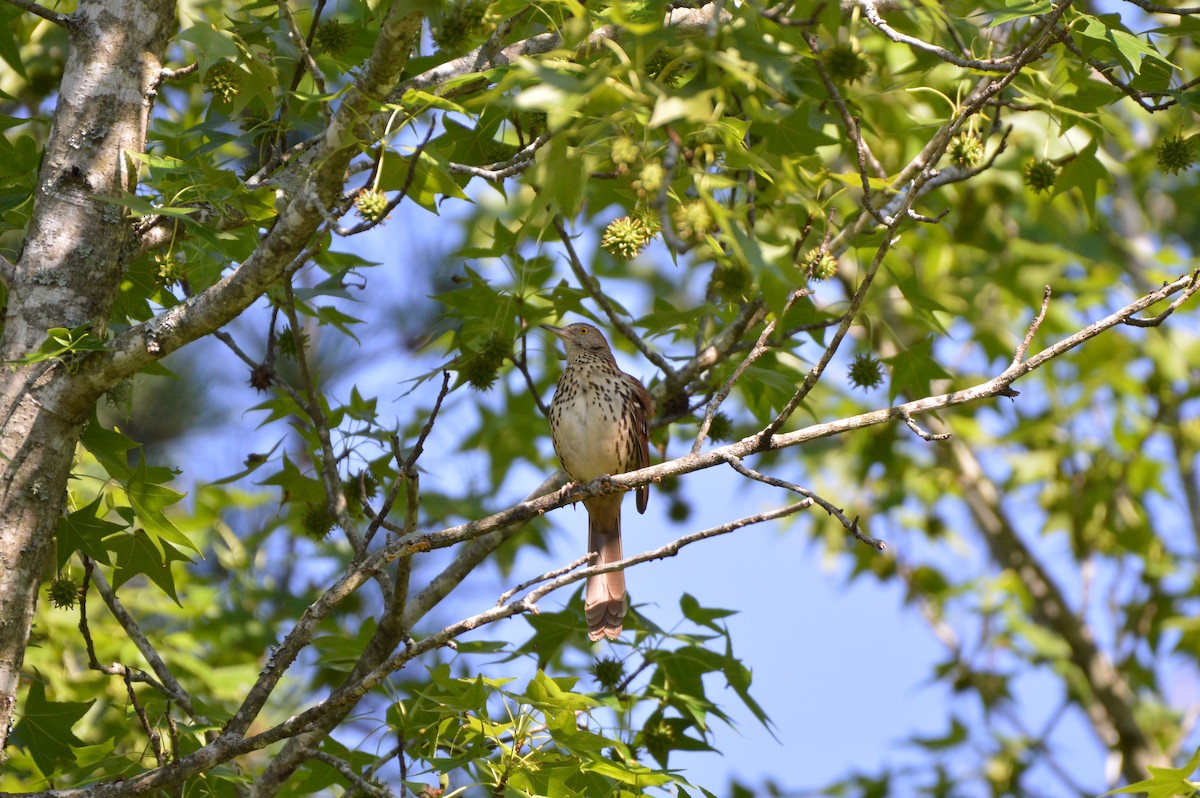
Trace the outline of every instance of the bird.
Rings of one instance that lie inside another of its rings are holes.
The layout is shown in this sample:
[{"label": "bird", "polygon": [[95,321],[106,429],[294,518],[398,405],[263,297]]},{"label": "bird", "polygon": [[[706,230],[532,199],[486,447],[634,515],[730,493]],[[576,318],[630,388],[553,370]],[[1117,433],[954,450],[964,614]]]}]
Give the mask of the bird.
[{"label": "bird", "polygon": [[[540,325],[563,340],[567,362],[558,383],[548,412],[553,446],[565,472],[573,481],[584,484],[604,475],[610,476],[649,466],[649,422],[654,416],[654,402],[642,383],[619,368],[602,331],[589,323],[573,323],[563,327]],[[589,576],[585,590],[585,608],[589,640],[617,639],[622,631],[627,602],[624,571],[616,571]],[[589,549],[595,566],[622,560],[621,509],[624,492],[584,499],[589,521]],[[636,488],[638,513],[644,513],[648,502],[649,485]]]}]

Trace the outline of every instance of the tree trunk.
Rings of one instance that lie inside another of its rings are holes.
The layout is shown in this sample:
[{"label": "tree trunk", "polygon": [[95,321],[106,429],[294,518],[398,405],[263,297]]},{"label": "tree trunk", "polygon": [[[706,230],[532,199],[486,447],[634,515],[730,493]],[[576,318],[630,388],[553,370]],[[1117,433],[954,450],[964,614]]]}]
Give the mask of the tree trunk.
[{"label": "tree trunk", "polygon": [[[136,188],[136,168],[123,153],[144,151],[147,125],[165,47],[174,26],[174,3],[164,0],[102,0],[82,3],[68,19],[71,46],[39,177],[34,209],[21,255],[10,278],[0,355],[9,364],[37,349],[51,327],[85,327],[102,336],[124,265],[137,249],[125,211],[103,198]],[[0,753],[7,746],[22,663],[42,574],[63,506],[72,459],[87,413],[65,412],[46,398],[55,382],[66,378],[69,364],[49,362],[5,370],[0,378],[0,561]],[[72,408],[89,407],[97,396],[73,397]]]}]

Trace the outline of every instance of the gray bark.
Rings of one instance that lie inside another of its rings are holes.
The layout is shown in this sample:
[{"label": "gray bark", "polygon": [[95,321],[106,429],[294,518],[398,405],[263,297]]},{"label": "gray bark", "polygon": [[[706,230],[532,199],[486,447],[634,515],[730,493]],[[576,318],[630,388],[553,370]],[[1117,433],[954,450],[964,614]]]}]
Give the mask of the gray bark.
[{"label": "gray bark", "polygon": [[[71,43],[23,251],[8,278],[9,299],[0,346],[0,357],[10,363],[39,348],[49,328],[89,326],[98,334],[104,329],[124,263],[136,249],[129,223],[121,207],[101,198],[134,188],[136,175],[121,154],[143,151],[152,89],[160,71],[162,54],[174,24],[174,4],[168,0],[101,0],[83,3],[67,22]],[[62,508],[72,459],[85,419],[102,386],[72,396],[71,407],[60,406],[55,395],[70,375],[65,364],[37,364],[4,371],[0,383],[0,584],[0,753],[7,744],[22,663],[41,578]]]}]

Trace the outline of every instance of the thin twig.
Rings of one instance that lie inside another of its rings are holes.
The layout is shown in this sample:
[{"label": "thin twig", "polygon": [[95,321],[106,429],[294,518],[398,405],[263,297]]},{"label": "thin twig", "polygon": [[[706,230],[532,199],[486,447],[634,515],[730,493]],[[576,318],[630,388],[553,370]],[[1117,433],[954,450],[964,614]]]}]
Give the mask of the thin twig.
[{"label": "thin twig", "polygon": [[533,164],[535,153],[552,138],[552,133],[544,133],[506,160],[482,166],[474,166],[465,164],[451,163],[447,164],[447,170],[453,174],[465,174],[479,177],[491,181],[498,181],[525,171]]},{"label": "thin twig", "polygon": [[641,337],[617,312],[605,295],[601,292],[597,281],[587,273],[573,246],[572,240],[561,217],[556,215],[553,220],[553,224],[560,236],[568,255],[568,262],[580,283],[606,315],[613,327],[617,329],[649,360],[664,373],[668,379],[674,374],[674,369],[663,356],[649,347]]},{"label": "thin twig", "polygon": [[705,414],[692,446],[692,454],[699,452],[703,442],[707,436],[719,407],[730,394],[734,386],[741,378],[749,367],[770,349],[767,340],[775,328],[777,319],[785,317],[788,311],[797,299],[810,293],[808,289],[802,288],[791,292],[782,311],[766,324],[757,341],[746,356],[717,392],[707,404]]},{"label": "thin twig", "polygon": [[861,205],[880,225],[887,226],[892,224],[892,218],[886,216],[874,206],[870,184],[870,177],[867,172],[867,159],[870,153],[862,136],[859,117],[852,117],[849,132],[856,151],[858,171],[862,190]]},{"label": "thin twig", "polygon": [[[300,53],[300,61],[308,70],[318,91],[322,95],[328,95],[325,78],[311,53],[310,46],[316,27],[319,23],[320,9],[316,11],[307,37],[302,35],[289,5],[285,0],[281,0],[278,4],[281,17],[287,22],[287,34]],[[297,89],[302,74],[298,65],[296,73],[293,78],[292,92]],[[326,103],[319,103],[327,123],[329,119],[330,112]]]},{"label": "thin twig", "polygon": [[136,620],[128,613],[100,571],[94,571],[91,578],[107,607],[161,682],[161,691],[177,703],[187,715],[198,723],[209,723],[208,719],[195,711],[191,695],[180,685],[142,631]]},{"label": "thin twig", "polygon": [[143,671],[129,668],[119,663],[107,666],[99,663],[87,618],[87,594],[94,567],[91,559],[82,554],[84,565],[84,577],[79,593],[79,607],[80,613],[78,628],[84,641],[90,669],[112,676],[119,676],[149,684],[169,699],[170,694],[161,684]]},{"label": "thin twig", "polygon": [[1023,360],[1032,341],[1045,318],[1052,293],[1051,287],[1047,284],[1044,289],[1043,301],[1039,312],[1032,322],[1022,342],[1016,350],[1011,365],[1015,366]]},{"label": "thin twig", "polygon": [[432,430],[443,402],[449,392],[451,375],[450,371],[444,371],[443,376],[443,382],[430,414],[406,460],[403,465],[404,471],[409,472],[413,471],[417,462],[424,450],[424,445]]},{"label": "thin twig", "polygon": [[[834,105],[847,131],[852,131],[855,127],[854,118],[849,109],[837,86],[828,73],[821,58],[816,37],[810,36],[805,40],[815,57],[813,63],[822,84]],[[867,161],[875,175],[880,178],[886,177],[887,173],[881,163],[877,160],[864,141],[860,137],[855,146],[860,149],[863,157]]]},{"label": "thin twig", "polygon": [[1015,57],[1011,54],[997,59],[984,59],[964,58],[940,46],[929,43],[895,30],[882,18],[874,0],[857,0],[858,5],[862,10],[867,21],[887,37],[893,41],[933,55],[949,63],[968,69],[985,72],[1006,72]]},{"label": "thin twig", "polygon": [[794,492],[805,497],[809,504],[815,503],[836,519],[854,538],[878,551],[886,550],[886,542],[866,535],[859,530],[859,518],[849,519],[842,510],[814,492],[799,485],[766,475],[745,466],[739,457],[729,456],[723,459],[738,473],[757,481]]},{"label": "thin twig", "polygon": [[[396,479],[378,514],[371,508],[366,496],[364,478],[360,474],[360,490],[362,494],[362,505],[371,522],[363,537],[363,542],[359,550],[360,555],[365,553],[368,545],[381,526],[391,532],[398,534],[412,533],[416,527],[419,474],[415,466],[423,451],[424,444],[432,430],[443,401],[449,392],[451,375],[448,371],[443,373],[443,382],[429,416],[414,446],[405,459],[401,461],[398,436],[393,434],[391,439],[393,455],[398,467]],[[407,485],[406,523],[402,529],[387,520],[402,484]]]},{"label": "thin twig", "polygon": [[651,203],[659,219],[659,233],[670,252],[677,256],[684,253],[690,249],[690,245],[680,240],[675,232],[668,206],[668,200],[670,188],[678,162],[680,147],[678,134],[668,126],[668,141],[661,161],[663,172],[662,184]]},{"label": "thin twig", "polygon": [[534,585],[559,577],[591,562],[596,557],[595,553],[590,553],[561,568],[549,571],[543,574],[521,583],[502,594],[496,605],[502,605],[508,602],[512,597]]},{"label": "thin twig", "polygon": [[1143,319],[1132,317],[1124,320],[1125,324],[1137,327],[1157,327],[1167,318],[1184,302],[1200,288],[1200,270],[1193,272],[1191,286],[1177,298],[1163,311],[1157,315],[1148,319]]},{"label": "thin twig", "polygon": [[901,417],[907,426],[912,432],[925,441],[936,442],[947,440],[952,437],[951,433],[942,433],[934,434],[928,432],[918,425],[911,415],[904,413]]},{"label": "thin twig", "polygon": [[161,768],[165,763],[161,746],[160,733],[152,727],[145,710],[137,699],[133,686],[133,680],[127,668],[124,673],[124,681],[128,698],[148,738],[151,749],[154,755],[157,766]]},{"label": "thin twig", "polygon": [[527,349],[527,328],[520,335],[521,347],[519,358],[514,358],[514,363],[524,378],[530,394],[533,398],[542,416],[548,418],[549,410],[541,396],[528,366]]},{"label": "thin twig", "polygon": [[431,124],[424,138],[414,149],[409,158],[405,181],[397,195],[389,201],[383,210],[373,219],[365,219],[361,222],[351,227],[335,226],[334,231],[337,235],[344,237],[352,236],[371,229],[381,224],[409,193],[416,176],[416,167],[425,149],[431,140],[436,128],[436,124]]},{"label": "thin twig", "polygon": [[358,774],[350,764],[342,759],[319,749],[308,752],[309,758],[319,761],[335,769],[353,784],[355,788],[375,798],[394,798],[393,793],[381,785],[376,784]]},{"label": "thin twig", "polygon": [[354,550],[361,548],[361,538],[350,518],[338,468],[329,425],[308,361],[307,348],[296,310],[296,301],[290,279],[285,279],[283,283],[284,295],[283,311],[288,319],[297,364],[305,398],[301,401],[300,406],[308,416],[311,428],[316,434],[321,449],[320,470],[326,494],[326,508],[339,525]]}]

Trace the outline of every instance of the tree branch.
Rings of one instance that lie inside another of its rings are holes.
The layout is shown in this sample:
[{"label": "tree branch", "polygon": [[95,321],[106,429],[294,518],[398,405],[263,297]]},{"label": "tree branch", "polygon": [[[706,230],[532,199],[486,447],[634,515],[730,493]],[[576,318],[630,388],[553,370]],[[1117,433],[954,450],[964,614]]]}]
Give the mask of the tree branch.
[{"label": "tree branch", "polygon": [[858,5],[869,22],[888,38],[897,43],[905,44],[913,48],[936,56],[946,62],[968,69],[985,72],[1006,72],[1015,57],[1011,54],[997,59],[982,59],[964,58],[942,47],[924,41],[895,30],[880,15],[874,0],[857,0]]},{"label": "tree branch", "polygon": [[330,204],[341,193],[345,171],[357,148],[345,146],[348,139],[363,136],[375,98],[387,95],[395,86],[421,28],[422,16],[415,13],[405,15],[401,6],[393,5],[383,24],[373,52],[310,152],[311,168],[255,251],[235,270],[204,291],[117,336],[105,351],[87,358],[75,373],[48,386],[43,402],[67,418],[84,416],[94,400],[116,382],[200,337],[215,331],[250,305],[284,274],[306,247],[322,220],[317,206]]},{"label": "tree branch", "polygon": [[70,15],[53,11],[42,6],[32,0],[4,0],[9,4],[38,16],[71,31],[75,28],[75,23]]},{"label": "tree branch", "polygon": [[1030,611],[1037,623],[1058,635],[1068,645],[1070,661],[1083,672],[1096,700],[1081,698],[1079,703],[1106,746],[1118,748],[1122,755],[1121,772],[1130,783],[1143,778],[1148,765],[1164,765],[1163,755],[1154,741],[1144,733],[1135,715],[1136,696],[1121,674],[1096,643],[1090,631],[1066,600],[1059,586],[1022,540],[1004,511],[1001,499],[994,486],[985,476],[978,461],[965,443],[956,439],[947,447],[938,449],[944,463],[957,475],[972,514],[984,533],[984,539],[996,563],[1015,572],[1033,600]]},{"label": "tree branch", "polygon": [[612,325],[625,337],[649,360],[669,378],[675,371],[662,355],[649,347],[638,333],[620,316],[607,298],[599,289],[598,283],[587,272],[575,250],[570,236],[561,217],[556,215],[553,220],[553,225],[558,232],[568,255],[568,262],[583,288],[602,309]]}]

